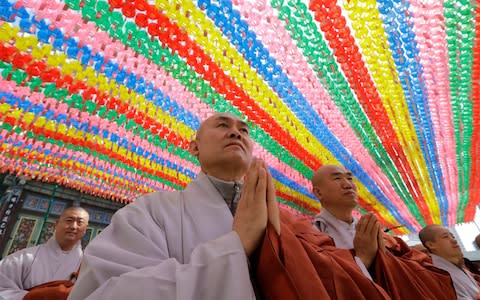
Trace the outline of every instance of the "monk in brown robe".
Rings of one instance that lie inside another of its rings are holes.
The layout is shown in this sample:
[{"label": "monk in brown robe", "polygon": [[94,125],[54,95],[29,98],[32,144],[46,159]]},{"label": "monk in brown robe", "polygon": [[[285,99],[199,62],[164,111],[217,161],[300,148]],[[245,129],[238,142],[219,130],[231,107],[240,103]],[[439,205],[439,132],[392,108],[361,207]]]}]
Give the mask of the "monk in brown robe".
[{"label": "monk in brown robe", "polygon": [[[343,249],[336,246],[337,240],[313,228],[309,220],[296,220],[287,214],[281,213],[281,235],[277,236],[269,226],[260,251],[256,273],[262,294],[265,299],[432,299],[456,299],[451,279],[447,273],[433,266],[427,255],[419,251],[412,250],[400,239],[394,240],[395,247],[387,249],[381,230],[375,217],[371,215],[362,218],[354,228],[351,243],[357,245],[349,249]],[[326,197],[325,191],[341,196],[346,211],[336,210],[339,214],[347,217],[351,212],[350,203],[355,201],[356,188],[349,183],[349,188],[337,192],[334,184],[323,190],[322,196]],[[345,174],[347,182],[352,175],[343,168],[328,167],[332,172]],[[370,273],[366,274],[356,258],[360,256],[367,259],[361,259]],[[372,244],[366,250],[361,245],[367,242]],[[335,185],[340,188],[348,183]],[[372,256],[371,249],[375,249]],[[334,175],[331,179],[336,180]]]},{"label": "monk in brown robe", "polygon": [[458,299],[473,300],[478,299],[480,294],[479,286],[477,281],[480,277],[473,274],[466,268],[462,251],[454,235],[446,228],[440,225],[428,225],[419,232],[419,237],[422,243],[429,253],[433,264],[437,267],[448,272],[452,279]]}]

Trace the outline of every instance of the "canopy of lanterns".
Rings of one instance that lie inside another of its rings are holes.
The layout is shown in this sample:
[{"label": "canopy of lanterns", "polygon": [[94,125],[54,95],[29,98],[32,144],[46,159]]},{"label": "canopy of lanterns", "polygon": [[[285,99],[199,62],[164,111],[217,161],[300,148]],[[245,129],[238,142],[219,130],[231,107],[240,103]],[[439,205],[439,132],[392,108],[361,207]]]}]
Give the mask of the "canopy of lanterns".
[{"label": "canopy of lanterns", "polygon": [[296,213],[310,216],[319,211],[320,204],[311,191],[310,177],[322,164],[342,164],[354,173],[359,190],[359,212],[373,211],[387,227],[406,225],[399,232],[416,231],[430,222],[449,225],[471,220],[479,202],[480,170],[480,4],[475,1],[377,0],[277,0],[267,1],[225,0],[155,0],[0,0],[0,170],[48,182],[53,182],[118,201],[128,202],[149,191],[182,189],[200,171],[198,161],[188,151],[188,146],[201,120],[216,111],[229,112],[249,121],[255,154],[267,162],[274,178],[280,205]]}]

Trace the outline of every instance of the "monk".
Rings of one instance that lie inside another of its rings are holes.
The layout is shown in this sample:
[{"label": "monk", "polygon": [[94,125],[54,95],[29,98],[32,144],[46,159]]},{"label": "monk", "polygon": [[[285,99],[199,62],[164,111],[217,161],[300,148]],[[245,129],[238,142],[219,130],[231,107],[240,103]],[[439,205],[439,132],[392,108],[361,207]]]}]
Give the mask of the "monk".
[{"label": "monk", "polygon": [[430,254],[432,261],[435,266],[448,272],[452,279],[458,299],[473,300],[478,299],[480,295],[479,286],[473,274],[469,272],[465,265],[463,253],[462,252],[460,246],[452,233],[446,228],[440,225],[428,225],[419,232],[419,238],[424,246]]},{"label": "monk", "polygon": [[351,172],[342,167],[333,165],[324,165],[316,172],[312,178],[313,193],[319,199],[322,206],[321,212],[315,216],[314,225],[321,231],[328,234],[335,242],[336,247],[343,249],[355,249],[355,260],[366,276],[370,277],[368,269],[372,264],[378,249],[377,237],[382,235],[379,223],[373,214],[368,214],[364,216],[359,220],[353,218],[352,213],[357,204],[357,188],[353,180],[353,176]]},{"label": "monk", "polygon": [[392,299],[455,299],[455,294],[452,283],[447,273],[433,266],[426,254],[410,248],[399,238],[394,238],[384,234],[376,217],[372,214],[363,215],[358,221],[351,214],[357,203],[357,188],[354,182],[352,173],[341,166],[329,165],[324,165],[316,172],[312,178],[313,193],[317,196],[322,205],[322,211],[314,218],[314,226],[320,231],[328,234],[333,240],[336,247],[343,249],[351,249],[355,256],[357,263],[366,277],[370,278],[384,289]]},{"label": "monk", "polygon": [[272,179],[263,161],[252,157],[253,144],[250,138],[248,124],[229,113],[217,113],[203,121],[194,140],[190,143],[190,151],[200,162],[201,172],[184,190],[172,192],[157,192],[143,196],[120,210],[115,214],[110,225],[87,247],[79,277],[68,299],[72,300],[155,299],[215,299],[244,300],[256,298],[250,275],[249,260],[262,240],[268,221],[275,229],[277,235],[280,231],[278,207],[275,201],[275,192]]},{"label": "monk", "polygon": [[89,215],[87,211],[80,207],[70,207],[65,209],[55,224],[55,234],[44,244],[38,246],[20,250],[6,257],[0,261],[0,299],[19,300],[29,298],[34,291],[27,291],[37,286],[49,282],[59,280],[68,280],[72,274],[78,270],[81,262],[83,253],[80,241],[85,234],[89,219]]}]

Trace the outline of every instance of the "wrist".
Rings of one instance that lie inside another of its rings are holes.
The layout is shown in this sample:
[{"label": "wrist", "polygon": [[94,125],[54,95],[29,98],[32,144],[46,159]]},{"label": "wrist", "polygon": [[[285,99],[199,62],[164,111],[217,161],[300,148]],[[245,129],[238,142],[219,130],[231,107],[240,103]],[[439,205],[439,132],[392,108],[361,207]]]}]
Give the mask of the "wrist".
[{"label": "wrist", "polygon": [[356,256],[362,261],[366,268],[369,268],[371,265],[374,259],[367,255],[357,253]]}]

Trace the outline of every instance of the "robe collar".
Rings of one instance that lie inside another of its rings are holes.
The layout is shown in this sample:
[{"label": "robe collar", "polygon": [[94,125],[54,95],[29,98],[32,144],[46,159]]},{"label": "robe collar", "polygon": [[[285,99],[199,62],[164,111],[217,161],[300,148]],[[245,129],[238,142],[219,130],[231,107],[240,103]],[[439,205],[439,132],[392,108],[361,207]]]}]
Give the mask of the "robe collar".
[{"label": "robe collar", "polygon": [[75,251],[81,251],[81,240],[76,243],[76,244],[71,250],[67,251],[62,250],[56,239],[55,234],[53,234],[53,236],[45,243],[48,248],[52,250],[55,254],[60,255],[66,255]]},{"label": "robe collar", "polygon": [[353,249],[353,240],[355,236],[358,219],[354,218],[352,223],[348,223],[338,219],[327,210],[328,209],[323,208],[320,213],[316,215],[313,223],[319,230],[323,232],[328,234],[334,240],[336,247],[344,249]]},{"label": "robe collar", "polygon": [[222,197],[231,211],[232,215],[234,215],[237,207],[240,196],[241,190],[243,186],[243,181],[225,181],[215,177],[205,174],[209,180]]},{"label": "robe collar", "polygon": [[328,225],[336,227],[340,227],[346,230],[355,230],[358,221],[359,220],[354,217],[351,219],[354,220],[350,223],[337,219],[334,215],[330,213],[327,209],[323,208],[320,213],[315,216],[314,221],[316,223],[325,223],[325,225],[329,224]]},{"label": "robe collar", "polygon": [[448,272],[452,279],[458,298],[461,299],[467,295],[473,299],[477,299],[479,295],[479,287],[476,282],[472,275],[468,271],[461,267],[456,265],[445,259],[439,256],[429,253],[432,259],[433,265]]},{"label": "robe collar", "polygon": [[454,270],[458,269],[462,271],[463,273],[467,273],[465,269],[460,266],[457,265],[440,256],[430,253],[431,258],[434,265],[439,267],[442,268]]}]

